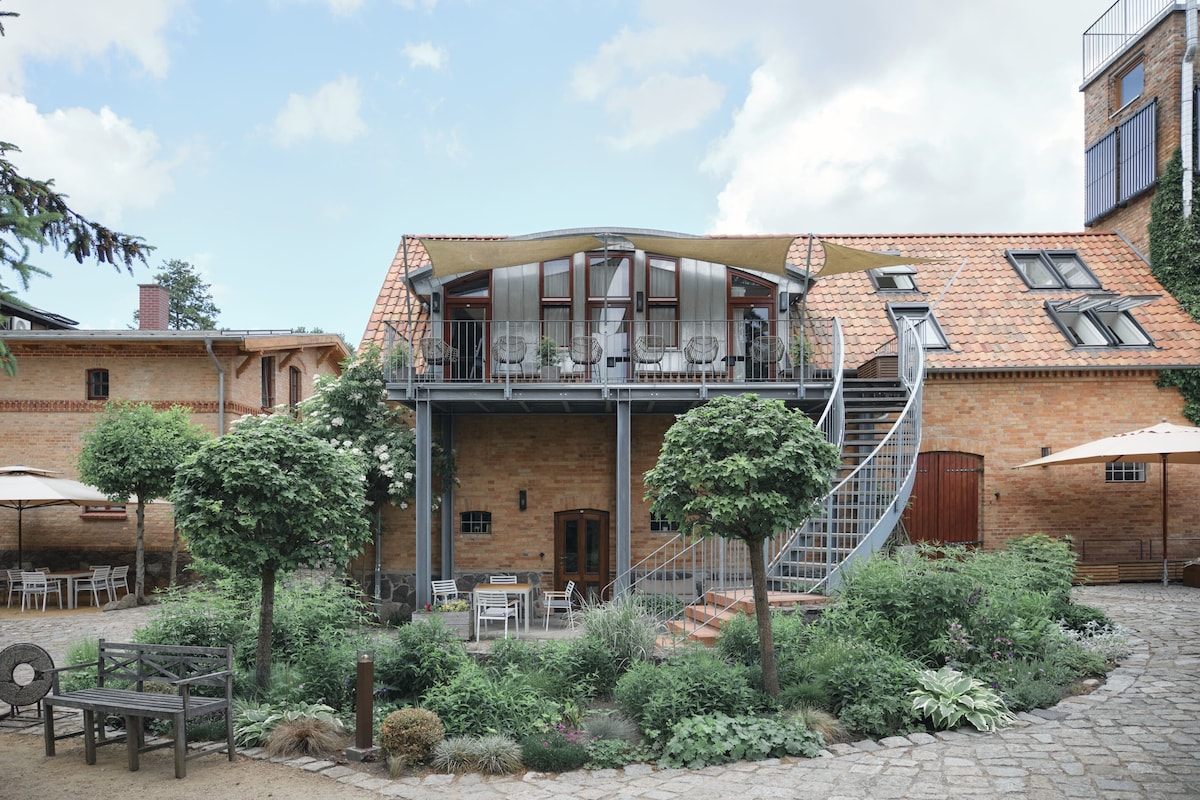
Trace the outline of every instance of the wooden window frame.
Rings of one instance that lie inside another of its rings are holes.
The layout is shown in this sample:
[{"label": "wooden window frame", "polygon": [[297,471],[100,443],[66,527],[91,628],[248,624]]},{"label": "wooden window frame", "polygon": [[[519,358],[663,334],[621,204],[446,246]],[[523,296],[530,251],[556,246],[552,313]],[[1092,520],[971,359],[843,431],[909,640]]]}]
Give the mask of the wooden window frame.
[{"label": "wooden window frame", "polygon": [[[108,401],[111,392],[110,375],[110,371],[105,368],[94,368],[86,370],[86,396],[88,401]],[[103,393],[93,391],[98,388],[95,383],[99,380],[103,385]]]}]

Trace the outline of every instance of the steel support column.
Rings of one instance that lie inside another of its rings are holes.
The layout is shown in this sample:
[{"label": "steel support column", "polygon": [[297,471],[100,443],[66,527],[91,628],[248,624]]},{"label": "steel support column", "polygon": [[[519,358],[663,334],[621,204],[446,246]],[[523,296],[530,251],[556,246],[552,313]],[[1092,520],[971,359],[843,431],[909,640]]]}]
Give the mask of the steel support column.
[{"label": "steel support column", "polygon": [[[441,512],[441,579],[450,579],[454,577],[454,481],[443,479],[440,508]],[[443,415],[441,441],[445,453],[452,453],[454,449],[454,421],[453,414],[447,413]]]},{"label": "steel support column", "polygon": [[621,597],[629,590],[629,571],[631,567],[631,405],[628,399],[618,399],[616,406],[617,427],[616,434],[616,566],[617,582],[614,587],[614,594]]},{"label": "steel support column", "polygon": [[431,601],[432,481],[432,407],[428,400],[419,398],[416,403],[415,446],[416,454],[415,499],[416,540],[415,545],[415,607],[422,608]]}]

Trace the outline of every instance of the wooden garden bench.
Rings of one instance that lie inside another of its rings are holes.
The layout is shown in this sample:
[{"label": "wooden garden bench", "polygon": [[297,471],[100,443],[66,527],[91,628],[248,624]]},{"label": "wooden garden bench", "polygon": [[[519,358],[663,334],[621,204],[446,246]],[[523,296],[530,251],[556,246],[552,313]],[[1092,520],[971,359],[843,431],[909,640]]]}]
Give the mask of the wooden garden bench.
[{"label": "wooden garden bench", "polygon": [[[54,757],[56,740],[83,735],[86,764],[96,764],[96,746],[127,741],[129,770],[136,772],[140,753],[174,745],[175,778],[185,778],[186,759],[224,750],[232,762],[235,756],[232,711],[232,647],[219,648],[107,642],[100,638],[98,661],[51,670],[52,688],[43,700],[45,755]],[[226,744],[224,748],[202,750],[189,756],[186,751],[186,724],[190,719],[223,713],[225,720]],[[97,668],[97,687],[65,692],[60,692],[59,673],[86,668]],[[55,736],[54,711],[55,706],[80,709],[83,713],[83,731]],[[143,722],[147,718],[171,720],[172,740],[146,745]],[[125,734],[106,739],[104,717],[111,714],[124,716]],[[222,690],[220,696],[194,696],[192,687],[214,687]],[[131,684],[133,688],[114,688],[105,685],[112,682]]]}]

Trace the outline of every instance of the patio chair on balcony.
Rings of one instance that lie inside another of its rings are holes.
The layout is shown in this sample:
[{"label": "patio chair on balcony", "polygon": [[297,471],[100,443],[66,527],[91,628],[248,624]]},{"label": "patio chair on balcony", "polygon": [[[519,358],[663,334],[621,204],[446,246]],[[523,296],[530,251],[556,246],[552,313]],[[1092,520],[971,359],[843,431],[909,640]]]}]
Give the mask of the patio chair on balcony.
[{"label": "patio chair on balcony", "polygon": [[637,371],[653,368],[657,369],[661,377],[663,370],[662,364],[666,349],[664,337],[659,335],[642,335],[635,338],[632,357]]},{"label": "patio chair on balcony", "polygon": [[777,336],[766,335],[758,337],[752,340],[749,354],[748,374],[746,378],[756,380],[768,380],[781,363],[786,352],[786,345],[783,339]]},{"label": "patio chair on balcony", "polygon": [[[428,378],[441,372],[445,366],[455,364],[458,360],[458,350],[450,345],[443,339],[439,337],[427,337],[418,340],[418,350],[425,364],[425,374]],[[438,368],[435,372],[432,367]]]},{"label": "patio chair on balcony", "polygon": [[600,361],[603,356],[603,347],[596,335],[576,336],[572,338],[569,350],[569,356],[574,368],[579,368],[579,373],[585,381],[589,376],[591,372]]},{"label": "patio chair on balcony", "polygon": [[524,363],[527,352],[527,344],[524,336],[512,335],[502,335],[495,338],[492,347],[492,357],[498,371],[505,372],[511,372],[511,365],[517,365],[520,369],[523,378],[525,373]]},{"label": "patio chair on balcony", "polygon": [[720,341],[713,335],[698,335],[690,338],[684,348],[684,355],[689,371],[699,370],[703,376],[705,372],[712,372],[715,378],[715,363],[718,358],[720,350]]}]

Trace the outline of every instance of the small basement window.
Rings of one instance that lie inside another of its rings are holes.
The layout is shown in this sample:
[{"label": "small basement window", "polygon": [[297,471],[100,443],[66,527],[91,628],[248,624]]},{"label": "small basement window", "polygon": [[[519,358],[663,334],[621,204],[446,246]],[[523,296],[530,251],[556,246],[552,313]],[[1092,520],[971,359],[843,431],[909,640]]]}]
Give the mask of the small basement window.
[{"label": "small basement window", "polygon": [[464,534],[483,535],[487,535],[492,533],[492,514],[488,511],[468,511],[460,513],[460,533]]},{"label": "small basement window", "polygon": [[87,371],[87,399],[103,401],[109,398],[110,385],[109,380],[109,371],[106,369],[91,369]]},{"label": "small basement window", "polygon": [[663,517],[658,516],[652,512],[650,515],[649,528],[651,532],[662,533],[675,533],[679,532],[679,525]]},{"label": "small basement window", "polygon": [[1125,482],[1145,482],[1145,462],[1108,462],[1105,466],[1105,480],[1110,483]]}]

